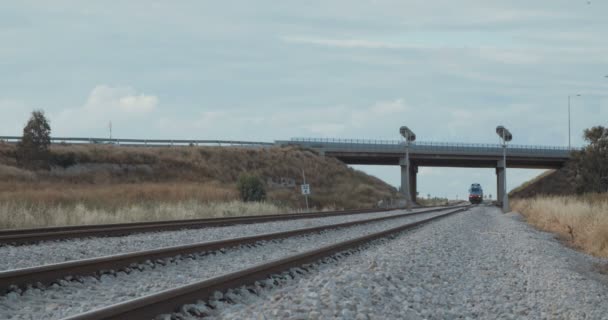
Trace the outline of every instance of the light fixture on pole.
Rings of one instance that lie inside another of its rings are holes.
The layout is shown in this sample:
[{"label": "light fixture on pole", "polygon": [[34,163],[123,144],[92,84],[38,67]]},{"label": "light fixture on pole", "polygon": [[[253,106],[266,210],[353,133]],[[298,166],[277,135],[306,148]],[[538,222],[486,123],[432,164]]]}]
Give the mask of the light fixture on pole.
[{"label": "light fixture on pole", "polygon": [[[571,149],[571,96],[573,95],[568,95],[568,148]],[[581,97],[581,94],[577,94],[573,96]]]},{"label": "light fixture on pole", "polygon": [[407,168],[406,173],[406,182],[404,187],[402,182],[402,188],[407,189],[403,191],[406,193],[406,200],[407,210],[411,210],[412,201],[411,197],[410,184],[410,168],[409,153],[409,149],[410,143],[416,141],[416,136],[413,131],[406,126],[402,126],[399,131],[400,133],[405,139],[406,156],[405,163]]},{"label": "light fixture on pole", "polygon": [[512,135],[509,130],[502,126],[497,126],[496,131],[497,135],[501,138],[502,142],[503,152],[504,175],[503,182],[503,198],[502,200],[503,212],[506,213],[510,211],[508,199],[507,185],[506,181],[507,173],[506,171],[507,167],[506,156],[507,142],[510,142],[512,139]]}]

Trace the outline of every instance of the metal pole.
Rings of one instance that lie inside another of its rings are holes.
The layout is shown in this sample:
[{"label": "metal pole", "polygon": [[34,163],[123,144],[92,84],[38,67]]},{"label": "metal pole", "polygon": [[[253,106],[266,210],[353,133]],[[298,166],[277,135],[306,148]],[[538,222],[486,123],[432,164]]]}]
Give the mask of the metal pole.
[{"label": "metal pole", "polygon": [[407,137],[406,139],[406,163],[407,167],[406,174],[407,188],[406,192],[407,210],[410,211],[412,206],[411,201],[412,203],[411,194],[411,189],[410,182],[411,184],[410,177],[410,171],[409,150],[409,141]]},{"label": "metal pole", "polygon": [[508,199],[507,184],[506,179],[507,181],[507,171],[506,152],[506,148],[507,144],[505,138],[505,131],[503,131],[503,155],[504,171],[503,176],[504,174],[503,183],[503,212],[506,213],[510,211],[509,206]]},{"label": "metal pole", "polygon": [[568,95],[568,150],[571,150],[572,148],[571,142],[570,139],[570,105],[570,95]]}]

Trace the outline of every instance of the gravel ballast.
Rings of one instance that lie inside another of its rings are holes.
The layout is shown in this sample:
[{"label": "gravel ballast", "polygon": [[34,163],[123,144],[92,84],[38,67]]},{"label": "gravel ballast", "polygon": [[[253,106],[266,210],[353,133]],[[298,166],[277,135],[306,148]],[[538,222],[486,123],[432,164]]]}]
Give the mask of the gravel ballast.
[{"label": "gravel ballast", "polygon": [[284,278],[278,286],[255,289],[259,294],[251,294],[248,290],[236,289],[226,294],[234,303],[213,299],[209,302],[215,309],[201,303],[184,308],[209,315],[211,319],[501,319],[608,319],[608,276],[598,272],[597,266],[608,264],[607,260],[594,258],[563,246],[550,234],[538,231],[527,225],[517,213],[504,215],[495,207],[477,207],[466,213],[461,213],[405,233],[392,240],[379,241],[337,261],[317,265],[302,275],[292,272],[296,279]]},{"label": "gravel ballast", "polygon": [[[31,245],[11,246],[0,246],[0,271],[37,266],[41,265],[131,252],[154,249],[164,247],[181,245],[276,232],[369,219],[379,217],[401,214],[407,212],[402,210],[362,214],[358,214],[320,218],[303,219],[287,221],[239,225],[220,227],[145,233],[116,237],[72,239],[63,241],[49,241]],[[423,211],[428,209],[415,209],[411,212]]]},{"label": "gravel ballast", "polygon": [[204,255],[196,255],[182,259],[164,259],[159,263],[142,264],[144,271],[133,270],[131,273],[119,272],[113,275],[104,275],[99,279],[92,277],[84,277],[77,281],[62,281],[61,285],[53,285],[42,290],[34,288],[26,290],[22,293],[12,292],[0,298],[0,319],[57,319],[164,290],[209,278],[275,259],[368,234],[442,214],[453,209],[443,211],[346,228],[329,230],[324,232],[280,240],[261,243],[254,247],[244,247],[225,250]]}]

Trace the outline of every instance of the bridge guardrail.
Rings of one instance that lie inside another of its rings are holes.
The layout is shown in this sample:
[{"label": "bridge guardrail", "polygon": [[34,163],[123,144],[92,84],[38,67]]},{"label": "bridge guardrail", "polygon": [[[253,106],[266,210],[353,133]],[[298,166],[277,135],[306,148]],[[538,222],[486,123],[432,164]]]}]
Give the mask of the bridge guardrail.
[{"label": "bridge guardrail", "polygon": [[[286,143],[304,144],[314,148],[324,148],[348,151],[365,150],[369,150],[391,152],[400,151],[404,146],[404,142],[397,140],[374,140],[352,139],[301,138],[293,138]],[[415,151],[441,152],[460,151],[475,153],[490,153],[495,154],[502,153],[502,146],[498,144],[449,143],[417,141],[410,145],[410,150]],[[507,149],[509,154],[538,154],[549,155],[559,157],[568,157],[571,150],[566,147],[550,146],[518,145],[508,145]]]},{"label": "bridge guardrail", "polygon": [[[269,142],[242,141],[230,140],[196,140],[174,139],[138,139],[100,138],[78,137],[51,137],[51,144],[58,144],[64,143],[73,144],[104,144],[130,146],[162,146],[185,145],[207,145],[230,146],[272,146],[276,144]],[[20,136],[0,136],[0,141],[5,141],[11,143],[16,143],[22,140]]]}]

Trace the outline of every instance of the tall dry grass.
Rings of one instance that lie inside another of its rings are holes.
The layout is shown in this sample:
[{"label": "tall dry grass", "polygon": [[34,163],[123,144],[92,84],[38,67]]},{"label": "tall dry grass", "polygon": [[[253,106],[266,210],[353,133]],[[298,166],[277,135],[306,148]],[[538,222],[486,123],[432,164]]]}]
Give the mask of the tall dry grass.
[{"label": "tall dry grass", "polygon": [[116,223],[181,219],[221,217],[240,215],[275,214],[293,211],[289,208],[271,203],[245,203],[238,200],[238,193],[234,188],[214,182],[205,184],[199,183],[152,183],[96,185],[53,182],[26,183],[22,182],[10,183],[4,182],[0,184],[0,229],[107,223]]},{"label": "tall dry grass", "polygon": [[294,211],[287,208],[280,207],[270,203],[233,201],[225,202],[206,202],[194,200],[185,200],[174,202],[165,202],[151,201],[134,203],[118,208],[113,209],[105,207],[92,208],[83,203],[77,203],[68,205],[56,204],[58,205],[39,204],[15,201],[0,201],[0,229],[28,228],[54,226],[114,223],[184,219],[225,217],[243,215],[279,214]]},{"label": "tall dry grass", "polygon": [[582,196],[544,196],[526,199],[516,199],[512,201],[512,209],[521,213],[528,222],[542,230],[553,232],[559,234],[561,238],[569,241],[576,247],[590,254],[602,257],[608,257],[608,194],[590,194]]},{"label": "tall dry grass", "polygon": [[0,203],[9,202],[17,202],[26,203],[36,206],[50,206],[80,204],[93,209],[100,207],[108,209],[121,207],[148,201],[152,201],[172,203],[191,200],[207,202],[227,202],[237,200],[239,196],[237,190],[231,186],[213,182],[205,183],[183,182],[179,183],[175,182],[144,182],[135,184],[121,183],[96,185],[92,184],[75,184],[63,182],[46,182],[42,181],[37,183],[9,182],[0,182]]},{"label": "tall dry grass", "polygon": [[[340,209],[373,207],[379,200],[398,197],[397,190],[376,178],[352,169],[336,159],[321,156],[309,150],[276,147],[256,149],[204,147],[127,147],[107,145],[52,145],[51,150],[52,170],[29,171],[17,167],[14,145],[0,143],[0,228],[30,227],[73,224],[158,220],[221,215],[283,212],[306,206],[298,188],[269,189],[266,204],[238,204],[239,195],[236,188],[236,180],[243,173],[254,174],[266,179],[290,178],[300,185],[303,169],[306,173],[307,182],[311,184],[313,192],[309,199],[311,207],[317,210],[332,208]],[[209,210],[218,210],[217,214]]]}]

